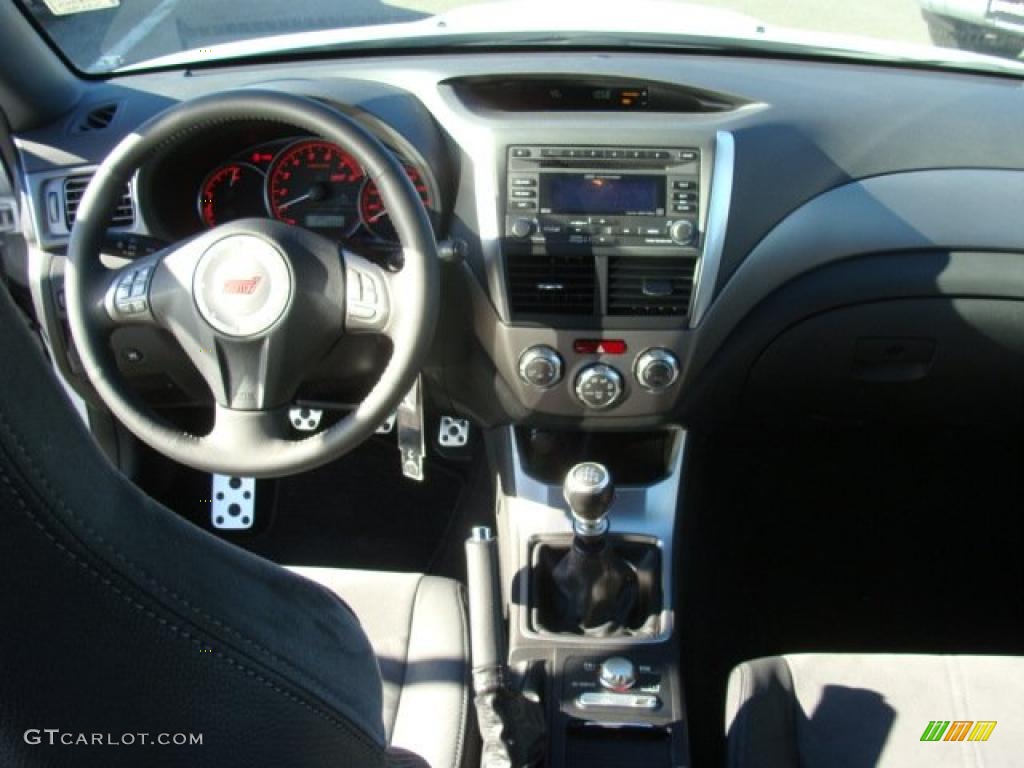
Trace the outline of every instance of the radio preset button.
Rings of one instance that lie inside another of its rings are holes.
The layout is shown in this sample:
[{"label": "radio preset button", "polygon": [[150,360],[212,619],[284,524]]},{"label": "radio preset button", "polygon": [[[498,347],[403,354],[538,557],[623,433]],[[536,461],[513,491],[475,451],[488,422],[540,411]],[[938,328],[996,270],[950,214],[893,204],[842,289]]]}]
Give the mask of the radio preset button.
[{"label": "radio preset button", "polygon": [[537,183],[536,179],[521,177],[511,179],[511,183],[513,187],[535,187]]},{"label": "radio preset button", "polygon": [[690,190],[695,189],[696,183],[692,181],[680,181],[678,180],[673,182],[673,189],[680,190]]},{"label": "radio preset button", "polygon": [[691,203],[675,203],[673,206],[673,212],[695,212],[695,206]]},{"label": "radio preset button", "polygon": [[516,210],[536,210],[536,203],[531,201],[516,200],[511,202],[511,207]]},{"label": "radio preset button", "polygon": [[536,198],[536,191],[528,189],[513,189],[511,193],[512,197],[519,198]]}]

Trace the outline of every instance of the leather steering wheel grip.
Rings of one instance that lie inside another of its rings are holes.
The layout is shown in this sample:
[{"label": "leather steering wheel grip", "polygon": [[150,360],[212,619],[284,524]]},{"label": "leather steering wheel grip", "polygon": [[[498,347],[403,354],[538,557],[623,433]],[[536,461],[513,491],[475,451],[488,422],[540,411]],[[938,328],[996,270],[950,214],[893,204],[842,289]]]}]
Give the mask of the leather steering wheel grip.
[{"label": "leather steering wheel grip", "polygon": [[[380,141],[354,119],[324,103],[301,96],[268,90],[247,89],[208,95],[170,107],[124,138],[100,165],[82,199],[71,236],[65,279],[69,325],[86,373],[101,398],[119,420],[140,439],[171,459],[203,471],[258,477],[279,476],[309,470],[344,455],[368,438],[397,406],[418,375],[433,337],[438,311],[440,277],[434,235],[426,210],[398,160]],[[273,418],[280,408],[243,411],[217,406],[217,419],[222,428],[221,440],[189,434],[158,418],[125,383],[110,352],[107,327],[101,321],[112,274],[98,258],[106,225],[124,186],[148,157],[202,131],[236,121],[268,121],[290,126],[341,146],[360,163],[381,192],[403,249],[404,263],[400,272],[388,276],[393,306],[400,307],[386,331],[394,346],[391,357],[375,387],[353,412],[322,432],[300,440],[288,440]]]}]

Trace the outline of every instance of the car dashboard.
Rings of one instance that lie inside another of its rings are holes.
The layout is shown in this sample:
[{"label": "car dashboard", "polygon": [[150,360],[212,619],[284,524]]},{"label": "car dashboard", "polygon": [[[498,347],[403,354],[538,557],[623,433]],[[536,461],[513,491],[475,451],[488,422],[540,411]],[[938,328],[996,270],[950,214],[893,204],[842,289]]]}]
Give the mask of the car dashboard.
[{"label": "car dashboard", "polygon": [[[362,122],[400,159],[428,211],[444,256],[441,318],[424,376],[433,401],[484,426],[511,424],[547,427],[640,429],[755,413],[772,417],[797,412],[818,417],[948,417],[987,420],[1020,419],[1024,372],[1018,362],[1024,338],[1013,318],[1024,292],[1019,278],[1024,235],[1024,143],[1018,139],[1024,112],[1020,83],[1011,78],[849,62],[665,52],[535,50],[512,56],[479,52],[271,63],[127,75],[93,83],[71,118],[15,135],[32,238],[25,276],[59,369],[88,398],[88,383],[77,366],[62,312],[62,261],[77,202],[92,170],[120,140],[167,106],[196,96],[241,88],[288,91],[326,102]],[[194,134],[173,155],[155,156],[135,175],[113,220],[107,258],[122,261],[240,216],[272,217],[325,234],[346,247],[385,260],[399,248],[378,193],[346,152],[286,126],[253,120]],[[132,331],[112,340],[121,369],[154,405],[200,403],[208,395],[159,332]],[[332,353],[300,400],[344,405],[369,387],[388,350],[363,338]]]}]

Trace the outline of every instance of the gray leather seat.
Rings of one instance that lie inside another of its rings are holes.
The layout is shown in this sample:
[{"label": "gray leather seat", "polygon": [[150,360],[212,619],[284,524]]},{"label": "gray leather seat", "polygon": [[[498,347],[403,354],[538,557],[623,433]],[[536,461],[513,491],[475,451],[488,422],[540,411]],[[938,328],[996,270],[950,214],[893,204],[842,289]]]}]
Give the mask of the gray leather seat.
[{"label": "gray leather seat", "polygon": [[[0,719],[0,766],[63,768],[222,768],[226,766],[293,766],[304,768],[380,768],[405,767],[458,768],[475,763],[477,742],[467,727],[469,670],[463,590],[453,581],[414,574],[283,568],[209,535],[145,496],[102,457],[61,390],[5,290],[0,290],[0,353],[10,364],[0,366]],[[200,741],[160,742],[160,736],[189,736]],[[96,745],[96,735],[117,748]]]},{"label": "gray leather seat", "polygon": [[388,744],[422,757],[433,768],[457,768],[464,764],[470,705],[468,630],[463,587],[453,580],[419,574],[303,567],[289,569],[328,588],[344,600],[359,619],[376,656],[382,679],[383,718]]},{"label": "gray leather seat", "polygon": [[802,654],[763,658],[743,663],[734,669],[728,683],[726,718],[729,768],[818,768],[824,766],[898,768],[1020,765],[1024,749],[1024,657],[913,655]]}]

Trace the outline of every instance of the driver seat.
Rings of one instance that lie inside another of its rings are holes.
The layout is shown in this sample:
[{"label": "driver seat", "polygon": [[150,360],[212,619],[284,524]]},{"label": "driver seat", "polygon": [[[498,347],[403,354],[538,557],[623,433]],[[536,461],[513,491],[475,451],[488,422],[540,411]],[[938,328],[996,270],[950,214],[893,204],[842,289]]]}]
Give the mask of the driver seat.
[{"label": "driver seat", "polygon": [[0,295],[0,459],[0,743],[0,766],[262,766],[306,768],[429,765],[433,768],[458,768],[471,762],[467,723],[470,710],[468,652],[464,594],[456,581],[413,574],[282,568],[205,533],[144,495],[103,458],[66,398],[5,289]]}]

